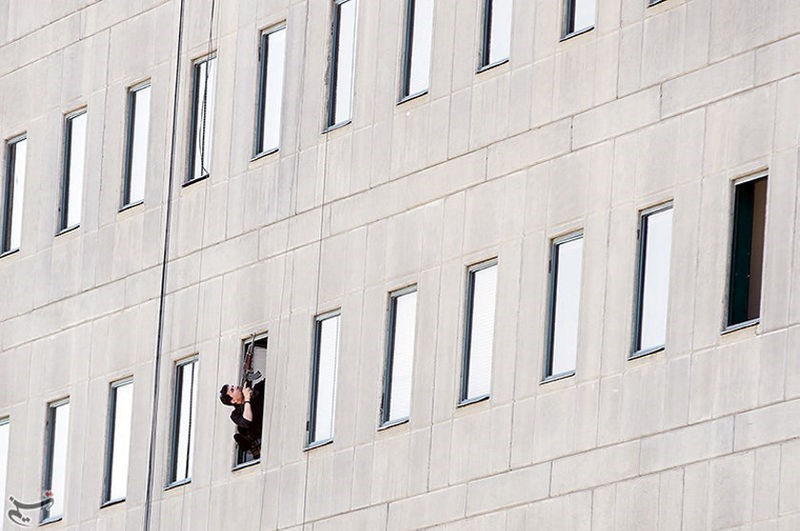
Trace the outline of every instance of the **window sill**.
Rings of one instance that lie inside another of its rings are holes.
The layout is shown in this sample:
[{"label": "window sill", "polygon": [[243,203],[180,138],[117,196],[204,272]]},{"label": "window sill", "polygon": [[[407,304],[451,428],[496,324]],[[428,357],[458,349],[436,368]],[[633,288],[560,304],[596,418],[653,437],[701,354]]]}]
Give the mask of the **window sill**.
[{"label": "window sill", "polygon": [[101,504],[100,509],[101,507],[101,509],[120,504],[126,501],[126,498],[119,498],[117,499],[109,500]]},{"label": "window sill", "polygon": [[18,253],[20,249],[18,248],[14,248],[16,249],[11,249],[0,253],[0,258],[1,258]]},{"label": "window sill", "polygon": [[144,200],[138,200],[138,201],[130,203],[123,205],[119,208],[118,213],[121,213],[132,209],[136,207],[144,204]]},{"label": "window sill", "polygon": [[507,63],[510,61],[510,58],[506,58],[483,66],[477,69],[476,74],[479,74],[495,68]]},{"label": "window sill", "polygon": [[573,32],[565,35],[560,38],[559,42],[562,42],[570,39],[577,36],[584,34],[593,30],[595,26],[589,26],[589,27],[579,30]]},{"label": "window sill", "polygon": [[648,7],[652,7],[662,3],[666,1],[667,0],[653,0],[655,1],[650,1],[647,6]]},{"label": "window sill", "polygon": [[382,424],[378,427],[377,431],[387,430],[391,428],[405,424],[409,423],[409,417],[405,417],[405,418],[388,421]]},{"label": "window sill", "polygon": [[253,156],[250,160],[251,163],[267,157],[278,152],[280,148],[276,147],[266,151],[260,152],[254,155]]},{"label": "window sill", "polygon": [[629,361],[645,357],[652,354],[665,350],[665,345],[658,345],[660,346],[653,347],[646,349],[636,351],[632,353],[627,357]]},{"label": "window sill", "polygon": [[575,370],[571,370],[573,371],[569,371],[549,376],[543,378],[540,382],[540,384],[544,384],[569,378],[575,376]]},{"label": "window sill", "polygon": [[348,119],[348,120],[331,125],[325,128],[322,132],[324,134],[344,127],[352,123],[352,119]]},{"label": "window sill", "polygon": [[169,484],[164,487],[164,491],[166,491],[179,487],[186,485],[190,483],[191,483],[191,478],[187,478],[180,480],[176,481]]},{"label": "window sill", "polygon": [[81,224],[77,224],[72,226],[61,229],[55,234],[56,237],[73,231],[79,228]]},{"label": "window sill", "polygon": [[304,451],[308,451],[321,447],[328,445],[333,443],[333,438],[328,438],[330,439],[327,439],[310,443],[304,448]]},{"label": "window sill", "polygon": [[63,519],[63,515],[55,517],[50,517],[41,521],[38,525],[42,526],[62,521]]},{"label": "window sill", "polygon": [[725,335],[733,332],[747,328],[753,327],[759,324],[760,318],[753,319],[725,327],[721,332],[721,335]]},{"label": "window sill", "polygon": [[467,406],[488,400],[490,398],[490,394],[487,394],[476,397],[462,400],[457,405],[458,408]]},{"label": "window sill", "polygon": [[203,181],[209,178],[211,174],[204,174],[206,175],[189,180],[185,181],[182,183],[182,187],[187,187],[195,183]]},{"label": "window sill", "polygon": [[421,97],[429,93],[428,88],[423,90],[409,95],[403,96],[399,101],[398,99],[397,106],[402,104]]},{"label": "window sill", "polygon": [[233,472],[241,470],[247,468],[251,467],[260,463],[262,461],[259,459],[255,459],[250,461],[249,461],[235,465],[232,469]]}]

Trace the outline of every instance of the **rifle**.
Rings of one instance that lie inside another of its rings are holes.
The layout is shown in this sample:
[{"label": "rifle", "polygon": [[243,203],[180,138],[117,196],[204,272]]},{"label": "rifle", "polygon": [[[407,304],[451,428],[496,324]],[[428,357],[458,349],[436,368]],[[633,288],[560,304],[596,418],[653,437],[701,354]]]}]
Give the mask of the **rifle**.
[{"label": "rifle", "polygon": [[255,334],[252,334],[243,361],[241,387],[246,387],[244,386],[252,387],[252,382],[261,378],[261,374],[260,371],[252,371],[252,362],[255,344]]}]

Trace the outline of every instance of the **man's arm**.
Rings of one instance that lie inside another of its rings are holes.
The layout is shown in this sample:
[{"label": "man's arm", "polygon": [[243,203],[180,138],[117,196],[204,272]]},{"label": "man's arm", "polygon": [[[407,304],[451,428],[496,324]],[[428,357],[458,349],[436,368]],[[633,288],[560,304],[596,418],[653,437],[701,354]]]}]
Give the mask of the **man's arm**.
[{"label": "man's arm", "polygon": [[242,414],[243,418],[249,422],[252,422],[253,418],[253,412],[250,400],[252,396],[252,389],[249,387],[243,387],[242,392],[245,401],[243,405],[243,412]]}]

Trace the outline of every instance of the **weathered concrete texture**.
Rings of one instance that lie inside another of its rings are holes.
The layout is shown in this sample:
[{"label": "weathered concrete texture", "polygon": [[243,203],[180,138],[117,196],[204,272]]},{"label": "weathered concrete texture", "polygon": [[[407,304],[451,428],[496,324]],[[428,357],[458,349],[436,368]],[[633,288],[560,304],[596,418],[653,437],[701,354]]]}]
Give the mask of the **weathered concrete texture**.
[{"label": "weathered concrete texture", "polygon": [[[40,495],[46,403],[67,396],[72,400],[65,516],[53,529],[141,529],[144,512],[176,71],[179,67],[176,150],[157,430],[152,529],[512,529],[799,529],[800,525],[800,209],[798,202],[800,124],[800,3],[796,0],[666,0],[648,8],[646,0],[599,0],[595,29],[560,42],[562,0],[515,0],[510,62],[476,74],[483,0],[436,0],[430,91],[398,106],[404,9],[398,0],[359,0],[352,124],[324,134],[330,26],[329,2],[298,0],[185,1],[185,33],[177,66],[178,0],[75,0],[51,2],[0,1],[0,139],[28,133],[28,151],[21,251],[0,258],[0,418],[11,418],[7,495],[32,501]],[[732,180],[759,172],[769,173],[761,319],[758,325],[722,335],[729,254]],[[666,349],[630,362],[639,210],[670,200],[675,204]],[[578,229],[585,231],[578,363],[576,376],[542,385],[550,239]],[[497,257],[498,297],[490,400],[456,409],[461,363],[466,266]],[[237,375],[240,341],[256,331],[269,334],[267,403],[261,464],[232,472],[232,425],[215,392]],[[419,289],[410,422],[378,431],[388,292],[415,283]],[[340,307],[342,316],[334,443],[304,452],[313,317]],[[287,23],[287,54],[280,151],[251,161],[260,29]],[[133,375],[135,400],[127,501],[100,510],[109,381]],[[191,483],[166,490],[174,361],[198,354],[200,385]],[[216,50],[219,65],[211,177],[186,187],[192,61]],[[153,86],[145,203],[120,212],[127,88],[148,78]],[[56,237],[64,114],[85,106],[89,112],[82,226]]]}]

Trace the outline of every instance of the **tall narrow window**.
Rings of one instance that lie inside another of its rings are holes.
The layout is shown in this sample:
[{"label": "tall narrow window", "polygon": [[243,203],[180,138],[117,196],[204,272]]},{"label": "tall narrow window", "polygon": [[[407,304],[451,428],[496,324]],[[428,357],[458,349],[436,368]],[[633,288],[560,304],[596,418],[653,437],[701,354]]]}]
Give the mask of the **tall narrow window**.
[{"label": "tall narrow window", "polygon": [[497,285],[497,264],[495,260],[472,266],[468,271],[466,312],[460,400],[461,403],[476,401],[488,397],[491,391],[492,361]]},{"label": "tall narrow window", "polygon": [[638,269],[634,345],[634,355],[645,354],[663,348],[666,340],[666,331],[668,307],[670,262],[671,252],[673,211],[671,204],[660,206],[643,212],[640,220]]},{"label": "tall narrow window", "polygon": [[331,60],[329,72],[329,102],[327,126],[332,127],[346,123],[351,119],[355,52],[356,0],[335,0],[333,19],[333,34]]},{"label": "tall narrow window", "polygon": [[317,317],[315,324],[314,349],[312,368],[310,410],[308,428],[308,446],[313,446],[333,439],[338,355],[340,316],[338,312]]},{"label": "tall narrow window", "polygon": [[237,427],[237,431],[234,437],[236,444],[236,453],[234,467],[256,462],[260,459],[263,424],[266,364],[266,359],[268,339],[266,335],[260,335],[242,343],[242,372],[240,376],[241,385],[250,387],[253,391],[250,398],[251,418],[246,420],[244,407],[240,409],[235,407],[231,417]]},{"label": "tall narrow window", "polygon": [[730,267],[727,323],[728,327],[756,321],[759,317],[762,279],[764,237],[766,215],[767,181],[765,177],[738,182],[734,188],[734,206],[732,243]]},{"label": "tall narrow window", "polygon": [[595,23],[596,9],[596,0],[566,0],[564,37],[568,37],[592,29]]},{"label": "tall narrow window", "polygon": [[143,201],[147,169],[151,87],[149,82],[130,88],[128,95],[128,105],[126,149],[122,204],[123,207]]},{"label": "tall narrow window", "polygon": [[188,182],[210,176],[213,131],[216,73],[216,58],[212,55],[195,63],[193,67],[193,91],[189,162]]},{"label": "tall narrow window", "polygon": [[67,117],[65,128],[65,142],[64,165],[62,183],[62,194],[59,228],[60,232],[80,225],[82,201],[86,143],[87,115],[86,111],[82,110]]},{"label": "tall narrow window", "polygon": [[43,492],[49,493],[53,500],[53,504],[42,509],[42,522],[58,520],[63,516],[66,490],[67,457],[68,443],[68,435],[70,408],[69,400],[65,399],[48,404],[46,432],[46,441],[43,486]]},{"label": "tall narrow window", "polygon": [[579,233],[554,240],[551,253],[550,296],[547,354],[545,368],[545,379],[574,373],[576,367],[582,270],[583,235]]},{"label": "tall narrow window", "polygon": [[481,67],[483,68],[498,64],[508,59],[510,55],[512,16],[512,6],[513,0],[485,0],[483,34],[481,56]]},{"label": "tall narrow window", "polygon": [[9,141],[7,147],[7,167],[4,191],[4,196],[2,226],[2,243],[0,247],[0,254],[19,249],[21,242],[23,200],[27,154],[27,139],[23,136]]},{"label": "tall narrow window", "polygon": [[[8,468],[8,461],[10,437],[10,428],[9,417],[4,418],[0,418],[0,500],[2,500],[4,506],[7,499],[5,494]],[[0,516],[0,531],[3,531],[3,523],[5,519],[5,513]]]},{"label": "tall narrow window", "polygon": [[401,99],[421,94],[428,90],[433,26],[433,8],[434,0],[407,0],[406,28],[403,73],[403,83],[401,93]]},{"label": "tall narrow window", "polygon": [[171,484],[191,480],[197,401],[197,357],[177,363],[176,372],[173,417],[171,462],[169,480]]},{"label": "tall narrow window", "polygon": [[258,96],[258,107],[256,136],[255,155],[272,152],[279,148],[280,137],[282,99],[286,42],[286,27],[282,26],[262,33],[260,51],[260,74]]},{"label": "tall narrow window", "polygon": [[415,334],[417,293],[415,286],[391,294],[389,306],[389,317],[383,394],[381,414],[381,424],[395,423],[410,417],[410,410]]},{"label": "tall narrow window", "polygon": [[131,431],[133,396],[133,380],[129,378],[111,384],[109,404],[105,469],[105,477],[103,503],[111,503],[126,499]]}]

